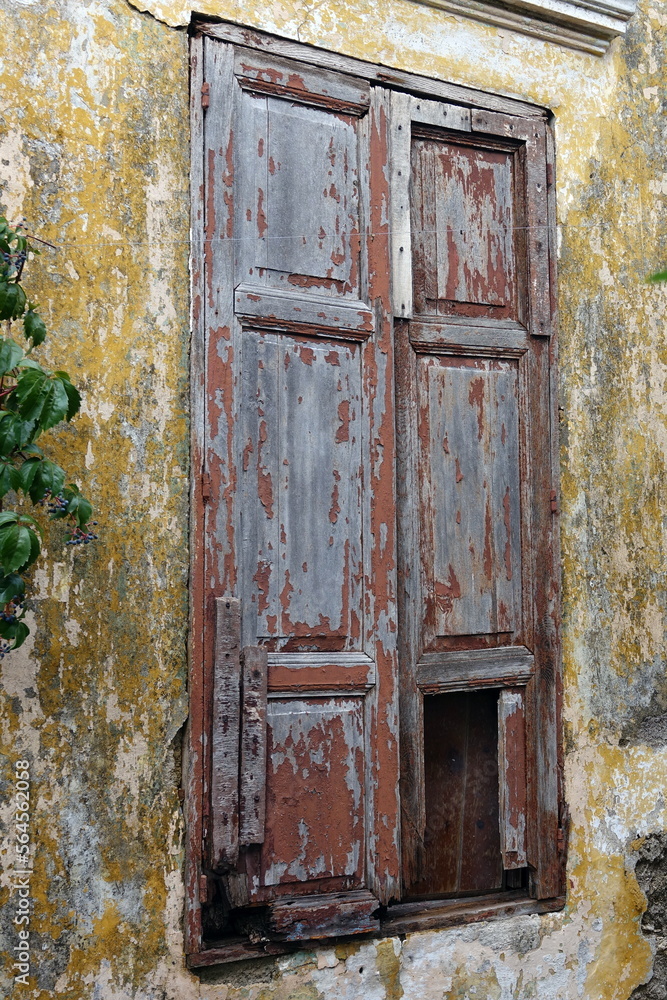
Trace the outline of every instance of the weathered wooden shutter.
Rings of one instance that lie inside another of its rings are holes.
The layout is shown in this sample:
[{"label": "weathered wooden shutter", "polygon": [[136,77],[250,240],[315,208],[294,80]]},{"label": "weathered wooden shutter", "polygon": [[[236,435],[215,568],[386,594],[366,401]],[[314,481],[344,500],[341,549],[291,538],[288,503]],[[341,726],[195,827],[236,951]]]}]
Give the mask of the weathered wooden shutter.
[{"label": "weathered wooden shutter", "polygon": [[376,907],[398,894],[398,764],[395,572],[393,371],[387,206],[386,117],[367,81],[204,40],[204,79],[206,87],[204,191],[207,355],[203,470],[207,484],[204,587],[207,605],[206,677],[212,709],[206,861],[237,915],[229,926],[283,939],[366,931],[377,926]]},{"label": "weathered wooden shutter", "polygon": [[393,269],[396,324],[399,527],[399,652],[401,676],[401,789],[404,893],[413,897],[497,890],[522,883],[516,869],[528,868],[532,891],[541,898],[558,894],[557,821],[556,661],[557,549],[552,510],[553,422],[550,269],[547,211],[546,133],[544,124],[395,93],[391,99]]}]

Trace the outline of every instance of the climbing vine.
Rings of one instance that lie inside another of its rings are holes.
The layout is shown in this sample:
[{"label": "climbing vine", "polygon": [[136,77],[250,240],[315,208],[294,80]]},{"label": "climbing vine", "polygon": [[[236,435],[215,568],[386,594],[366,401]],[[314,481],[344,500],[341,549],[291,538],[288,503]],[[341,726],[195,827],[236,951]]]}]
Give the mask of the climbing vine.
[{"label": "climbing vine", "polygon": [[[44,242],[28,234],[22,224],[13,227],[0,215],[0,319],[4,335],[0,339],[0,658],[24,642],[30,631],[25,620],[25,573],[40,555],[42,534],[39,515],[67,521],[67,545],[86,544],[97,537],[91,526],[92,506],[74,483],[66,483],[66,471],[47,457],[42,449],[42,436],[63,421],[70,421],[80,409],[80,394],[65,371],[51,371],[36,361],[34,353],[48,335],[37,305],[29,299],[22,283],[24,268],[31,255],[40,254],[36,243]],[[31,501],[35,516],[23,512],[22,495]]]}]

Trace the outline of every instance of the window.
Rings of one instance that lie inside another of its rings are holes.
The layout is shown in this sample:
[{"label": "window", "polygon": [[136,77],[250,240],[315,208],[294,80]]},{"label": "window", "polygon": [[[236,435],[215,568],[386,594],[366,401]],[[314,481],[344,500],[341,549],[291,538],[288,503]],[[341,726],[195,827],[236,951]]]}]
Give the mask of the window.
[{"label": "window", "polygon": [[379,68],[344,60],[335,72],[326,54],[254,35],[255,48],[231,26],[210,25],[194,45],[193,96],[196,141],[203,144],[194,159],[195,223],[201,238],[194,260],[196,334],[193,349],[194,490],[192,663],[188,782],[189,872],[188,947],[192,966],[281,949],[285,942],[445,921],[481,894],[486,909],[555,907],[560,891],[558,840],[558,591],[554,472],[552,291],[546,122],[541,110],[412,78],[378,82]]}]

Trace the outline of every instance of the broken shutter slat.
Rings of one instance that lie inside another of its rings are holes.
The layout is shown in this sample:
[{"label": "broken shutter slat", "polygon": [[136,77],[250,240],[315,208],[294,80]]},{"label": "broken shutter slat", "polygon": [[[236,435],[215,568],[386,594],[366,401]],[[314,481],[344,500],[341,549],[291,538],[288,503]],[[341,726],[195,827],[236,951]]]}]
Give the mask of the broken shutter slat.
[{"label": "broken shutter slat", "polygon": [[241,743],[240,796],[240,842],[243,846],[263,843],[265,828],[267,689],[267,650],[260,646],[250,646],[243,649],[243,697]]},{"label": "broken shutter slat", "polygon": [[211,784],[211,865],[214,870],[226,871],[236,865],[238,858],[238,823],[239,805],[238,798],[240,698],[241,694],[240,647],[240,600],[229,597],[217,597],[215,603],[216,619],[214,673]]},{"label": "broken shutter slat", "polygon": [[509,870],[525,867],[527,863],[526,850],[526,769],[524,692],[522,688],[500,690],[498,704],[498,743],[501,847],[504,869]]},{"label": "broken shutter slat", "polygon": [[271,936],[285,941],[366,933],[379,930],[380,924],[377,916],[378,900],[369,892],[361,890],[355,892],[318,895],[277,902],[271,905],[269,920]]}]

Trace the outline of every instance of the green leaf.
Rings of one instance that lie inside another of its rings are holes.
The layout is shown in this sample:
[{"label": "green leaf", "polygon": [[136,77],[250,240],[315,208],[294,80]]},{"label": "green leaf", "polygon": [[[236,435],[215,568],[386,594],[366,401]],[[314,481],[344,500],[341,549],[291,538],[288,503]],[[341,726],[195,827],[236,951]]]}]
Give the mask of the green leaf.
[{"label": "green leaf", "polygon": [[24,421],[36,421],[41,431],[50,429],[66,417],[70,410],[70,400],[62,379],[55,376],[51,376],[40,367],[23,369],[19,375],[14,394],[18,402],[18,412]]},{"label": "green leaf", "polygon": [[653,283],[667,281],[667,270],[663,270],[649,276],[646,280]]},{"label": "green leaf", "polygon": [[0,499],[6,495],[11,490],[22,489],[18,470],[9,462],[0,462]]},{"label": "green leaf", "polygon": [[26,296],[22,287],[15,281],[0,281],[0,320],[14,319],[22,315],[25,309],[26,303]]},{"label": "green leaf", "polygon": [[15,368],[24,355],[23,349],[11,338],[0,339],[0,375],[3,375]]},{"label": "green leaf", "polygon": [[34,309],[29,308],[23,318],[24,334],[26,338],[32,341],[33,346],[37,346],[45,340],[46,336],[46,328],[43,320]]},{"label": "green leaf", "polygon": [[7,511],[3,512],[0,512],[0,528],[1,528],[8,524],[18,522],[18,514],[13,511]]},{"label": "green leaf", "polygon": [[23,421],[17,414],[6,411],[0,411],[0,456],[8,457],[16,450],[27,444],[35,429],[34,422]]},{"label": "green leaf", "polygon": [[68,408],[66,416],[66,420],[69,421],[78,413],[81,403],[81,398],[80,394],[74,385],[69,380],[65,381],[64,379],[62,383],[68,398]]},{"label": "green leaf", "polygon": [[47,430],[54,426],[66,417],[69,411],[69,398],[64,386],[62,380],[55,378],[50,380],[49,389],[44,401],[44,404],[38,419],[39,424],[42,430]]},{"label": "green leaf", "polygon": [[[56,496],[62,489],[65,477],[65,472],[61,467],[48,460],[29,459],[21,466],[21,471],[29,466],[26,470],[26,478],[27,486],[23,487],[24,491],[29,493],[32,502],[36,503],[43,499],[48,493],[52,496]],[[34,472],[31,470],[34,464]]]},{"label": "green leaf", "polygon": [[13,573],[6,575],[0,575],[0,605],[5,605],[15,597],[23,595],[25,591],[25,583],[20,575]]},{"label": "green leaf", "polygon": [[33,561],[32,556],[32,546],[31,535],[38,540],[36,534],[26,527],[15,523],[3,525],[0,529],[0,560],[6,573],[21,569]]},{"label": "green leaf", "polygon": [[24,622],[20,621],[16,623],[16,635],[13,647],[13,649],[18,649],[25,641],[25,640],[30,633],[28,626]]}]

